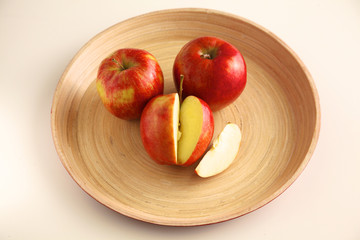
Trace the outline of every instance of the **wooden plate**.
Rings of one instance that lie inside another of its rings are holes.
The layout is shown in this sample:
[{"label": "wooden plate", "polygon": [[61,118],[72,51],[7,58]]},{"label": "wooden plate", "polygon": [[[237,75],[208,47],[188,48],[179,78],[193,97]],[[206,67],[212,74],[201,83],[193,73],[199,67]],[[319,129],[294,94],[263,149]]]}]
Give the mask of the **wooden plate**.
[{"label": "wooden plate", "polygon": [[[284,191],[300,174],[308,162],[313,152],[319,135],[320,119],[319,100],[313,80],[302,62],[289,47],[266,29],[243,18],[218,11],[203,9],[174,9],[148,13],[119,23],[107,29],[94,37],[77,53],[64,72],[59,82],[54,96],[51,117],[53,139],[60,158],[65,168],[82,189],[102,204],[124,215],[144,221],[163,225],[184,226],[210,224],[227,220],[243,215],[257,209],[272,200]],[[127,47],[142,48],[152,53],[158,60],[163,70],[165,79],[165,93],[175,92],[172,76],[172,67],[176,54],[185,43],[197,37],[207,35],[216,36],[232,43],[243,53],[248,68],[248,82],[244,91],[237,101],[228,107],[214,114],[215,126],[214,137],[219,133],[228,121],[235,122],[241,127],[243,136],[242,144],[236,160],[226,171],[212,178],[202,179],[193,172],[196,164],[190,167],[164,166],[156,164],[149,158],[142,145],[139,130],[139,121],[126,121],[116,118],[106,111],[99,98],[94,82],[100,61],[115,50]]]}]

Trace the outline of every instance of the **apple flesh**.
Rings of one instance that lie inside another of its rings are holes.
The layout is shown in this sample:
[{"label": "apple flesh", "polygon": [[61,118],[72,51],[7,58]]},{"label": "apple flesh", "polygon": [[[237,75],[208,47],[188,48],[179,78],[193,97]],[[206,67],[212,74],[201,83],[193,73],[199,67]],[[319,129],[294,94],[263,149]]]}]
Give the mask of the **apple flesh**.
[{"label": "apple flesh", "polygon": [[178,93],[172,93],[155,97],[147,104],[143,111],[140,121],[140,128],[141,138],[145,149],[151,158],[157,163],[162,164],[188,166],[192,164],[196,161],[203,155],[211,141],[214,129],[214,122],[212,113],[208,105],[202,100],[193,96],[187,97],[181,104]]},{"label": "apple flesh", "polygon": [[157,61],[153,55],[146,51],[141,49],[125,48],[116,51],[101,62],[98,71],[96,82],[97,90],[104,105],[108,111],[117,117],[128,120],[139,119],[143,109],[148,101],[156,95],[163,94],[164,86],[163,73]]},{"label": "apple flesh", "polygon": [[212,111],[217,111],[227,106],[236,100],[244,90],[246,84],[247,78],[246,64],[242,55],[237,48],[228,42],[215,37],[200,37],[189,42],[182,47],[175,59],[173,67],[173,77],[176,88],[180,91],[181,76],[184,75],[183,84],[183,97],[193,95],[205,101],[210,107]]},{"label": "apple flesh", "polygon": [[236,157],[240,146],[241,138],[241,132],[239,128],[236,124],[232,123],[228,123],[224,128],[220,134],[214,141],[212,147],[204,156],[196,168],[195,171],[199,176],[204,178],[213,176],[218,174],[222,172],[228,168]]},{"label": "apple flesh", "polygon": [[180,130],[181,135],[179,139],[178,144],[177,165],[188,166],[192,164],[196,161],[203,155],[206,150],[212,139],[213,134],[214,130],[214,122],[212,113],[208,105],[202,100],[196,97],[192,96],[188,96],[181,104],[180,113]]}]

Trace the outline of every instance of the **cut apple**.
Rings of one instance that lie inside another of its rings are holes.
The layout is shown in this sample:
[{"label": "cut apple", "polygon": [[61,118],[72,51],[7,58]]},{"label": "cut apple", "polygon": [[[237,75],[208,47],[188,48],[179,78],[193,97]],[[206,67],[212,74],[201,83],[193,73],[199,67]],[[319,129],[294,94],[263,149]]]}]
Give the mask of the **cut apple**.
[{"label": "cut apple", "polygon": [[189,166],[196,161],[203,155],[211,141],[214,129],[214,124],[212,112],[207,104],[199,98],[192,96],[187,97],[181,104],[177,93],[164,95],[158,96],[151,100],[145,107],[140,120],[140,131],[143,144],[145,149],[153,160],[161,164]]},{"label": "cut apple", "polygon": [[176,164],[177,154],[178,123],[179,121],[179,99],[178,95],[174,93],[175,94],[162,95],[155,97],[148,102],[142,113],[140,123],[140,131],[143,144],[147,152],[153,160],[160,164]]},{"label": "cut apple", "polygon": [[206,153],[196,168],[195,171],[199,176],[204,178],[213,176],[222,172],[230,166],[233,161],[236,157],[240,146],[241,138],[241,132],[239,128],[236,124],[232,123],[228,123],[217,138],[214,140],[212,148]]},{"label": "cut apple", "polygon": [[184,100],[181,106],[180,111],[180,129],[181,137],[179,138],[178,149],[178,156],[177,160],[178,164],[182,165],[189,159],[195,148],[201,133],[203,120],[202,106],[196,97],[190,96]]},{"label": "cut apple", "polygon": [[192,164],[196,161],[203,155],[211,141],[213,135],[214,125],[212,113],[210,109],[206,103],[202,100],[198,98],[193,96],[188,96],[182,103],[180,109],[180,137],[178,143],[177,165],[188,166]]}]

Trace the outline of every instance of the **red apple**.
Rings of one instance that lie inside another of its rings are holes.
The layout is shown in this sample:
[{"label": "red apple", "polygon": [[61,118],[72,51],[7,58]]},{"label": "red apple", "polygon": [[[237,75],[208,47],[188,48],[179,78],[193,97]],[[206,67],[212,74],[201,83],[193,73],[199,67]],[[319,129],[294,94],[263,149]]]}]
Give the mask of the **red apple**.
[{"label": "red apple", "polygon": [[177,90],[180,91],[180,76],[184,75],[183,88],[183,93],[184,97],[193,95],[205,101],[210,107],[212,111],[217,111],[227,106],[237,99],[244,89],[246,84],[247,78],[246,64],[242,55],[236,47],[229,43],[221,39],[214,37],[200,37],[189,42],[182,47],[175,59],[173,67],[173,77]]},{"label": "red apple", "polygon": [[140,121],[140,128],[141,138],[145,149],[151,158],[156,162],[160,164],[188,166],[195,162],[203,155],[210,143],[214,132],[214,122],[212,113],[208,105],[202,100],[193,96],[187,97],[181,104],[177,93],[158,96],[149,101],[143,111]]},{"label": "red apple", "polygon": [[164,86],[163,73],[157,61],[153,55],[146,51],[141,49],[124,48],[118,50],[102,61],[99,67],[96,82],[97,89],[104,106],[114,115],[122,119],[130,120],[140,118],[143,109],[148,101],[155,96],[163,93]]}]

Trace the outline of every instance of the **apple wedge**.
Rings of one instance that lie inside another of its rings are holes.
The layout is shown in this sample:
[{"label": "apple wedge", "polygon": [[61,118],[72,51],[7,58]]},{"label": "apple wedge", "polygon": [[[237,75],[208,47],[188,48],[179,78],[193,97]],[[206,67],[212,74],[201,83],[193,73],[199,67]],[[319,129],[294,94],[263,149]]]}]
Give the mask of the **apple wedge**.
[{"label": "apple wedge", "polygon": [[194,96],[189,96],[181,103],[179,118],[180,122],[180,127],[179,131],[181,135],[180,135],[178,143],[177,165],[188,166],[192,164],[196,161],[203,155],[210,143],[213,135],[214,127],[213,115],[208,105],[202,100]]},{"label": "apple wedge", "polygon": [[152,98],[146,105],[142,113],[140,121],[140,128],[141,138],[146,151],[154,161],[160,164],[176,164],[177,160],[178,122],[179,124],[179,107],[180,107],[178,94],[174,93],[175,94],[162,95]]},{"label": "apple wedge", "polygon": [[213,135],[214,127],[214,122],[212,113],[208,105],[199,98],[192,96],[187,97],[181,104],[177,93],[172,93],[155,97],[146,105],[141,116],[140,123],[140,132],[142,141],[145,149],[151,158],[157,163],[162,164],[188,166],[192,164],[196,161],[203,155],[210,143]]},{"label": "apple wedge", "polygon": [[236,157],[240,146],[241,138],[241,132],[239,128],[236,124],[232,123],[228,123],[224,128],[218,137],[214,140],[212,148],[206,153],[196,168],[195,171],[199,176],[204,178],[213,176],[222,172],[230,166],[233,161]]}]

